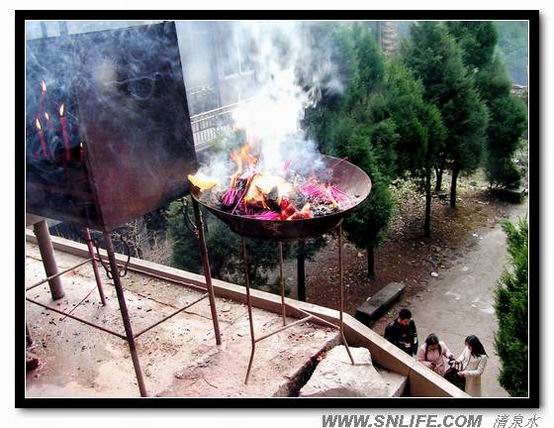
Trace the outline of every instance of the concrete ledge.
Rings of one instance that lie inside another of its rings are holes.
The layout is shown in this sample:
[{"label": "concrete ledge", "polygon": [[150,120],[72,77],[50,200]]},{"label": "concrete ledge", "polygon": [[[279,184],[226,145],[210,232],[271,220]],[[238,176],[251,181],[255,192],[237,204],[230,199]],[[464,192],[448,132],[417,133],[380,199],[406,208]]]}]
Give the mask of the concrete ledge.
[{"label": "concrete ledge", "polygon": [[377,320],[382,314],[384,314],[394,301],[398,299],[405,287],[403,283],[394,282],[388,284],[372,296],[367,299],[364,303],[357,308],[355,318],[367,326],[371,326],[373,322]]},{"label": "concrete ledge", "polygon": [[[370,352],[373,360],[378,366],[408,377],[408,383],[409,395],[423,397],[455,397],[466,398],[470,396],[451,384],[442,377],[428,369],[390,343],[385,339],[348,314],[344,314],[344,333],[350,345],[366,347]],[[129,269],[139,272],[152,275],[187,286],[205,289],[204,276],[135,258],[130,258]],[[216,296],[242,302],[246,302],[245,287],[223,281],[214,279],[213,283]],[[258,290],[251,290],[251,294],[253,306],[275,313],[281,313],[280,296]],[[335,310],[316,305],[287,298],[286,302],[331,322],[339,323],[339,312]],[[86,245],[62,238],[53,236],[52,240],[55,250],[61,251],[81,257],[89,257],[88,250]],[[299,318],[303,316],[301,312],[292,309],[286,315]],[[26,230],[26,239],[31,242],[36,243],[36,239],[31,231]],[[123,264],[126,260],[126,256],[116,253],[116,259]],[[105,251],[101,249],[101,255],[107,257]]]}]

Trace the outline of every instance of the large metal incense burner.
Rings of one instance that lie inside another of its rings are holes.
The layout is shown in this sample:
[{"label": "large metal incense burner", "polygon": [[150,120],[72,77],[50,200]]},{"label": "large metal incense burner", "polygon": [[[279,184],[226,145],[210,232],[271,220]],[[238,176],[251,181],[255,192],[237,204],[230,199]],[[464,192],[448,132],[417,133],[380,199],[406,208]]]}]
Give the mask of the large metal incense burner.
[{"label": "large metal incense burner", "polygon": [[[344,308],[344,296],[342,226],[342,222],[345,216],[353,210],[368,197],[371,189],[371,181],[365,172],[358,167],[344,160],[339,160],[330,156],[322,156],[322,160],[331,176],[329,182],[341,188],[345,193],[356,197],[356,204],[350,206],[346,209],[326,215],[311,218],[291,220],[268,220],[256,219],[226,212],[205,202],[201,196],[200,190],[189,182],[192,197],[195,202],[199,203],[229,226],[236,233],[241,236],[241,252],[243,260],[246,297],[249,319],[251,343],[251,352],[245,379],[246,384],[250,375],[257,343],[271,336],[301,323],[311,321],[329,326],[340,331],[342,341],[353,365],[354,361],[344,334],[343,316]],[[292,306],[285,302],[285,281],[283,271],[283,242],[303,239],[323,234],[334,229],[338,229],[338,257],[340,300],[339,305],[339,325],[330,322],[295,306],[294,310],[306,316],[287,325],[286,313]],[[250,283],[247,251],[244,237],[250,237],[278,242],[278,253],[281,296],[281,309],[283,326],[260,337],[256,337],[255,333],[250,292]]]}]

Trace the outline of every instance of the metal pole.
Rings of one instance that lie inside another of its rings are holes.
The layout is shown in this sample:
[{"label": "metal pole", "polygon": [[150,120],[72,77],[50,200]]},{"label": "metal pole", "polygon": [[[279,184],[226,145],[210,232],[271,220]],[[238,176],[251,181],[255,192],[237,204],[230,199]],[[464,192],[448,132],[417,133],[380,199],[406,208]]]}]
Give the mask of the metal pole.
[{"label": "metal pole", "polygon": [[342,252],[343,248],[342,239],[342,221],[338,228],[338,250],[339,276],[340,298],[339,308],[340,324],[340,332],[342,340],[352,364],[354,364],[354,360],[351,353],[344,334],[343,311],[344,313],[344,289],[343,266],[343,256]]},{"label": "metal pole", "polygon": [[[51,240],[46,220],[42,220],[33,225],[33,230],[36,237],[45,271],[48,277],[58,274],[58,269]],[[48,281],[53,301],[63,298],[65,294],[60,277],[56,276]]]},{"label": "metal pole", "polygon": [[105,241],[113,279],[122,317],[126,335],[126,339],[128,343],[134,367],[140,393],[141,396],[146,397],[147,393],[141,368],[131,324],[125,299],[124,292],[118,268],[113,245],[109,231],[103,233]]},{"label": "metal pole", "polygon": [[283,270],[283,245],[282,241],[278,242],[279,265],[280,278],[281,292],[281,302],[282,314],[283,326],[287,325],[286,324],[286,316],[285,293],[285,282]]},{"label": "metal pole", "polygon": [[77,321],[89,326],[100,330],[118,337],[126,341],[126,336],[124,335],[106,328],[99,325],[73,315],[71,313],[65,312],[54,307],[49,306],[31,298],[26,297],[26,301],[27,301],[59,314]]},{"label": "metal pole", "polygon": [[222,343],[218,320],[217,312],[216,308],[215,295],[212,282],[211,271],[204,232],[204,224],[201,211],[197,202],[192,198],[193,209],[195,216],[199,248],[201,255],[203,267],[210,307],[215,336],[217,346]]},{"label": "metal pole", "polygon": [[106,305],[106,301],[103,289],[102,280],[99,271],[98,267],[98,263],[96,257],[101,257],[96,255],[91,236],[89,228],[85,228],[85,241],[86,241],[93,268],[95,278],[102,305],[104,306]]},{"label": "metal pole", "polygon": [[241,244],[242,254],[244,266],[244,271],[246,291],[246,298],[248,310],[249,323],[250,327],[251,347],[251,353],[247,370],[244,383],[247,385],[253,361],[255,351],[256,341],[255,337],[253,320],[251,299],[250,292],[250,284],[248,263],[246,246],[245,239],[241,236]]},{"label": "metal pole", "polygon": [[55,278],[61,277],[64,274],[74,270],[83,265],[91,261],[91,260],[92,259],[88,258],[83,260],[77,264],[63,270],[51,276],[49,276],[42,280],[26,288],[25,291],[28,291],[37,287]]}]

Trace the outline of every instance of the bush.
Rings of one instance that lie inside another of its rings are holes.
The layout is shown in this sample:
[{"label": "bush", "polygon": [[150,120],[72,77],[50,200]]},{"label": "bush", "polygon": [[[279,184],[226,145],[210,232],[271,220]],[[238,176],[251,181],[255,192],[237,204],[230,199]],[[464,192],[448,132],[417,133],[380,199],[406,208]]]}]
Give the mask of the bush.
[{"label": "bush", "polygon": [[499,281],[496,291],[495,307],[499,325],[495,340],[495,347],[501,361],[501,369],[499,377],[500,384],[513,396],[527,396],[528,392],[528,258],[528,224],[526,219],[520,219],[516,225],[506,221],[502,227],[507,235],[508,243],[508,252],[510,257],[509,266],[505,271]]}]

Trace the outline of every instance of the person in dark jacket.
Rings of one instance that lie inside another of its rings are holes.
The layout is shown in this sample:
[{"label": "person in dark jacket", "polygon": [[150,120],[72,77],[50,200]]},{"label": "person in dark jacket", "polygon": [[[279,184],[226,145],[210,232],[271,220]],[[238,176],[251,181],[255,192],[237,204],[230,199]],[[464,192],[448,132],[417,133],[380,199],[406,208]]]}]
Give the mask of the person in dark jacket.
[{"label": "person in dark jacket", "polygon": [[396,346],[412,356],[418,351],[418,340],[415,322],[413,321],[411,312],[407,309],[401,309],[397,318],[388,325],[385,330],[385,338]]}]

